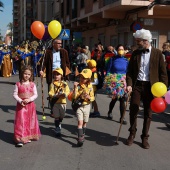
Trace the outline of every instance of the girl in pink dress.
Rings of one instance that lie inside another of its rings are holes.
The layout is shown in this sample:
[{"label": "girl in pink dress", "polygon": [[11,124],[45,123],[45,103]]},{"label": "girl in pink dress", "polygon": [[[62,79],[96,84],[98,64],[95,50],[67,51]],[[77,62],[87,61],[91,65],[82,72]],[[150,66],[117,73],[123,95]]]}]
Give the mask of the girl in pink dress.
[{"label": "girl in pink dress", "polygon": [[36,86],[34,82],[32,82],[33,78],[33,74],[32,70],[30,66],[26,66],[22,69],[21,73],[20,80],[21,81],[16,83],[13,95],[17,102],[15,117],[14,126],[14,138],[17,147],[21,147],[24,145],[22,144],[30,143],[32,139],[33,140],[38,140],[41,134],[40,132],[39,125],[36,113],[36,107],[34,101],[38,96]]}]

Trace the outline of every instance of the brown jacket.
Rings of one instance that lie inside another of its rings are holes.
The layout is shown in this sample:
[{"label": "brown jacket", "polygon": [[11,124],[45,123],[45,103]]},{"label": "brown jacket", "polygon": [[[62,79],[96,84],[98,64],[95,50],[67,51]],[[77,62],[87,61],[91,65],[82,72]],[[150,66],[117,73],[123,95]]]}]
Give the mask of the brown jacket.
[{"label": "brown jacket", "polygon": [[[161,82],[165,84],[167,87],[168,81],[168,80],[166,68],[164,60],[162,54],[160,50],[152,47],[151,51],[150,60],[150,67],[149,65],[150,76],[149,74],[151,86],[155,83],[157,82]],[[139,73],[141,58],[141,53],[139,50],[135,50],[132,54],[131,58],[129,63],[127,72],[126,77],[127,86],[134,86],[137,80],[138,73]]]},{"label": "brown jacket", "polygon": [[[51,84],[52,80],[52,72],[53,56],[52,49],[48,49],[47,48],[46,53],[43,64],[42,69],[44,71],[46,67],[46,80],[47,84]],[[66,65],[70,70],[70,64],[68,56],[68,52],[64,49],[62,49],[64,48],[60,49],[60,55],[61,63],[61,67],[63,70],[63,75],[65,78],[66,74],[65,76],[66,70]]]}]

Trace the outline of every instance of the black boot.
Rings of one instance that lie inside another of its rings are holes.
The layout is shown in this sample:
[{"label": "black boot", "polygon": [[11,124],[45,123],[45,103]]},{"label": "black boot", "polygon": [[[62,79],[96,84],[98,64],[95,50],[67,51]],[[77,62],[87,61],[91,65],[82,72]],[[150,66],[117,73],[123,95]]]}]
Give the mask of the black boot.
[{"label": "black boot", "polygon": [[83,146],[84,140],[83,130],[84,129],[80,128],[78,130],[78,141],[77,145],[80,147]]},{"label": "black boot", "polygon": [[59,120],[55,120],[55,126],[56,128],[55,129],[56,137],[60,137],[61,135],[61,131],[60,124]]}]

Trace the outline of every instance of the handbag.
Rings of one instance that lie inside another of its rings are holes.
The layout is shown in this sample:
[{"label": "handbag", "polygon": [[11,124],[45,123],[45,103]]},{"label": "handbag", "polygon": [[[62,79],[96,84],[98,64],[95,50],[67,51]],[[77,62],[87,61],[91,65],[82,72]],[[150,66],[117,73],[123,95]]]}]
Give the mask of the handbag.
[{"label": "handbag", "polygon": [[72,102],[71,106],[74,112],[75,111],[76,112],[78,108],[82,106],[84,99],[81,98],[81,94],[84,92],[82,92],[77,99],[73,99]]},{"label": "handbag", "polygon": [[78,108],[82,106],[84,99],[81,98],[81,97],[77,97],[79,98],[73,100],[71,105],[73,110],[76,112]]}]

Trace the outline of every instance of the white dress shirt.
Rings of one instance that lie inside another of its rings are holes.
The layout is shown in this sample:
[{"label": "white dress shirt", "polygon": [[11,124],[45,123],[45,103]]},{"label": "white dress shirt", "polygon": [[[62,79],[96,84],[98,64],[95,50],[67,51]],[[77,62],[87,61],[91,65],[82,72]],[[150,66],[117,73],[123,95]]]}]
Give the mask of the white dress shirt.
[{"label": "white dress shirt", "polygon": [[137,80],[142,81],[150,81],[149,76],[150,73],[149,72],[150,59],[151,49],[151,45],[149,48],[149,52],[143,53],[142,52],[141,59],[140,68],[139,73],[137,79]]},{"label": "white dress shirt", "polygon": [[60,55],[60,51],[56,52],[53,48],[53,62],[52,69],[55,70],[57,68],[61,68],[61,62]]}]

